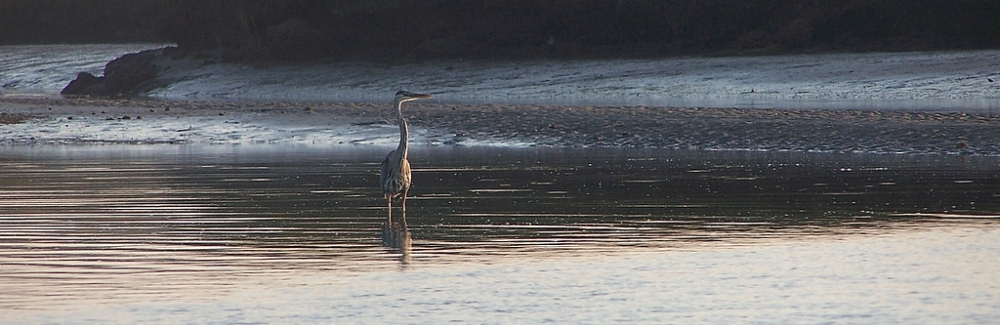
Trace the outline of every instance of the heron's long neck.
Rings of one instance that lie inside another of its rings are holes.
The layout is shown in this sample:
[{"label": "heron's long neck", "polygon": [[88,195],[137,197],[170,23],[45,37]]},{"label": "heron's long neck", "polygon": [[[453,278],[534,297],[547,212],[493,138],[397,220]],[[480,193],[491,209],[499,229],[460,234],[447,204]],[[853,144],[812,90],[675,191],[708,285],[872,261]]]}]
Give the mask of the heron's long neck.
[{"label": "heron's long neck", "polygon": [[408,141],[408,131],[407,124],[402,114],[401,110],[402,102],[397,102],[396,107],[398,112],[398,116],[400,132],[400,137],[399,144],[397,148],[397,152],[399,152],[402,159],[407,159]]}]

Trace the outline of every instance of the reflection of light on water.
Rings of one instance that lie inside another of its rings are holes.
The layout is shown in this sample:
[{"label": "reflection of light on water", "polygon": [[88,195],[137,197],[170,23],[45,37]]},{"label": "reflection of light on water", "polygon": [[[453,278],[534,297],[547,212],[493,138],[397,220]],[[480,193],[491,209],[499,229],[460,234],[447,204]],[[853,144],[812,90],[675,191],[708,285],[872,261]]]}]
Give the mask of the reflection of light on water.
[{"label": "reflection of light on water", "polygon": [[351,190],[311,190],[310,193],[315,194],[336,194],[349,193],[354,192]]},{"label": "reflection of light on water", "polygon": [[938,213],[900,213],[896,214],[890,214],[890,216],[899,217],[915,217],[951,219],[1000,219],[1000,214],[960,214]]},{"label": "reflection of light on water", "polygon": [[530,189],[470,189],[469,192],[478,193],[503,193],[524,192],[531,192],[534,190]]},{"label": "reflection of light on water", "polygon": [[[285,307],[286,299],[311,303],[328,296],[327,306],[368,299],[366,294],[382,290],[387,276],[397,286],[421,286],[417,278],[488,265],[522,265],[528,261],[593,265],[578,269],[580,279],[600,278],[623,266],[601,262],[633,254],[660,262],[647,267],[705,274],[678,254],[700,251],[713,267],[764,267],[771,264],[732,265],[713,254],[767,250],[771,247],[801,247],[868,240],[872,235],[948,231],[953,228],[994,228],[1000,206],[993,200],[978,198],[975,211],[955,211],[951,206],[980,197],[995,198],[995,160],[968,163],[906,161],[846,155],[782,155],[657,151],[564,151],[491,149],[421,148],[414,157],[414,186],[408,206],[409,236],[408,255],[385,247],[378,234],[386,212],[377,188],[377,163],[385,152],[289,151],[253,153],[249,148],[189,148],[184,152],[145,150],[143,146],[84,154],[92,147],[57,152],[5,149],[0,164],[0,276],[0,306],[5,310],[52,310],[92,306],[99,310],[123,304],[139,304],[140,308],[165,304],[209,304],[206,312],[218,311],[211,303],[225,301],[248,291],[263,291],[276,298],[258,304]],[[357,296],[338,296],[354,283],[364,285]],[[823,259],[789,264],[805,268],[817,266]],[[962,198],[948,195],[950,187],[962,188]],[[894,186],[872,186],[891,176]],[[836,200],[850,192],[851,203]],[[820,250],[816,254],[839,254],[837,250]],[[865,173],[841,173],[845,167]],[[520,288],[506,283],[500,290]],[[770,168],[773,159],[784,168]],[[389,299],[399,293],[383,292]]]}]

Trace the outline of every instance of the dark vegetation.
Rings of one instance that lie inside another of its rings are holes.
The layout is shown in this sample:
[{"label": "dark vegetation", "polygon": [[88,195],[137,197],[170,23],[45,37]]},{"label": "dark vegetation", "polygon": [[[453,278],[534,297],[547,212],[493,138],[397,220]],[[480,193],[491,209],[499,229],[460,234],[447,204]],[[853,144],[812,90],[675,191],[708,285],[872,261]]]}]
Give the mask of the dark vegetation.
[{"label": "dark vegetation", "polygon": [[1000,48],[1000,0],[524,0],[390,0],[368,1],[344,0],[48,0],[42,1],[0,0],[0,44],[165,41],[177,43],[181,50],[222,50],[227,58],[241,60],[359,59],[366,60],[403,60],[443,58],[636,57],[703,54],[762,54],[843,51],[881,51]]}]

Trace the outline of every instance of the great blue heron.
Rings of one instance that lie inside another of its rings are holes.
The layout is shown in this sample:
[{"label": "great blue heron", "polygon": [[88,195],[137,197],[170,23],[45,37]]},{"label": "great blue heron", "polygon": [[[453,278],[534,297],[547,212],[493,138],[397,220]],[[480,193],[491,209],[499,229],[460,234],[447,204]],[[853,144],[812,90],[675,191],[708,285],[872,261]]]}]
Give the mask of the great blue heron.
[{"label": "great blue heron", "polygon": [[401,204],[404,227],[406,222],[405,217],[405,207],[406,197],[411,184],[411,173],[409,163],[407,159],[408,151],[408,138],[407,125],[402,113],[402,103],[413,100],[431,98],[431,95],[413,93],[406,91],[398,91],[395,96],[394,102],[398,115],[398,120],[400,131],[400,139],[397,149],[390,151],[382,163],[381,168],[380,184],[388,203],[388,223],[392,226],[392,202],[393,198],[401,196],[402,200]]}]

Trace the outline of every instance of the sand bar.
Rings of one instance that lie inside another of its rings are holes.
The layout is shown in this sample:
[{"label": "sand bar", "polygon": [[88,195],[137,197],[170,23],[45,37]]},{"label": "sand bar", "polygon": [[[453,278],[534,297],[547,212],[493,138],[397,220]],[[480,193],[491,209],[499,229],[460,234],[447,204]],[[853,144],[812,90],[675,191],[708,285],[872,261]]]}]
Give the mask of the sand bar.
[{"label": "sand bar", "polygon": [[[411,141],[419,145],[477,145],[512,146],[671,148],[705,150],[735,150],[1000,155],[1000,113],[909,112],[901,111],[638,107],[561,106],[529,105],[464,105],[411,103],[405,111],[412,130]],[[4,122],[0,136],[4,145],[124,143],[237,144],[273,143],[286,144],[393,146],[397,140],[391,106],[384,103],[262,102],[252,101],[181,101],[130,99],[103,99],[1,98],[0,109]]]}]

